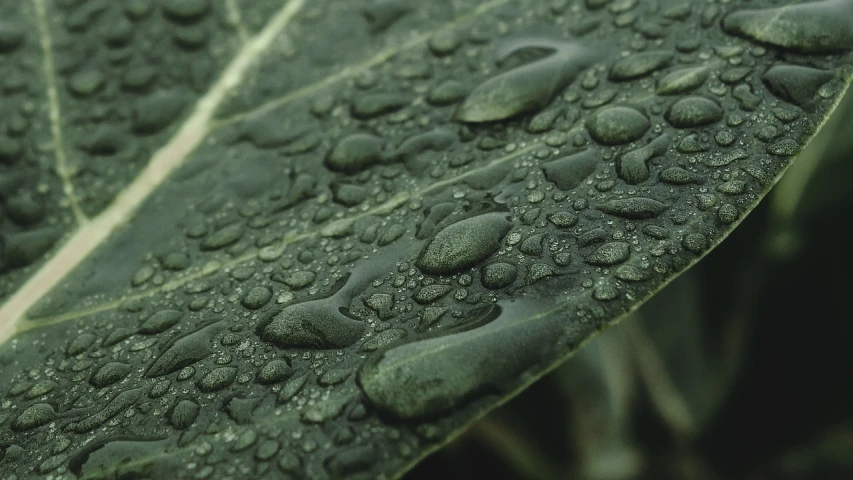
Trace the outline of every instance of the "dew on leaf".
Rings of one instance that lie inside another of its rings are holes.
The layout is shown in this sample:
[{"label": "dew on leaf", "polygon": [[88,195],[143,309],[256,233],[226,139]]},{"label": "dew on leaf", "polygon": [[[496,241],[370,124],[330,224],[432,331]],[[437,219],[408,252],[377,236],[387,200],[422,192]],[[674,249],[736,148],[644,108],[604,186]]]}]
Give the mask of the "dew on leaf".
[{"label": "dew on leaf", "polygon": [[711,124],[718,122],[722,119],[723,111],[717,103],[707,98],[698,96],[690,96],[677,100],[666,113],[666,120],[672,125],[677,128],[693,128]]},{"label": "dew on leaf", "polygon": [[592,138],[597,142],[606,145],[617,145],[632,142],[640,139],[651,126],[648,117],[633,107],[621,106],[614,106],[605,108],[591,116],[586,125]]},{"label": "dew on leaf", "polygon": [[506,57],[519,50],[527,48],[549,49],[552,53],[544,58],[500,74],[485,81],[475,88],[458,107],[454,115],[455,119],[469,123],[490,122],[510,118],[520,114],[538,111],[547,106],[558,92],[573,81],[578,74],[590,64],[594,57],[591,51],[577,44],[556,42],[543,40],[526,40],[522,39],[507,43],[498,54],[499,59]]},{"label": "dew on leaf", "polygon": [[437,233],[422,250],[416,261],[416,265],[425,273],[444,275],[455,273],[477,265],[499,249],[501,241],[511,227],[511,223],[507,219],[505,214],[499,213],[486,213],[450,225]]},{"label": "dew on leaf", "polygon": [[802,107],[810,107],[819,88],[834,77],[834,73],[830,71],[797,65],[782,64],[771,67],[761,78],[768,86],[771,92],[785,100]]},{"label": "dew on leaf", "polygon": [[187,399],[183,399],[173,406],[169,415],[169,421],[173,427],[179,430],[184,430],[193,424],[198,416],[200,408],[196,402]]},{"label": "dew on leaf", "polygon": [[595,149],[590,148],[581,152],[570,155],[547,163],[542,166],[546,179],[554,183],[560,190],[571,190],[575,188],[595,172],[597,166],[601,161],[601,154]]},{"label": "dew on leaf", "polygon": [[624,242],[610,242],[599,247],[593,252],[585,258],[586,262],[593,265],[606,266],[616,265],[625,261],[629,258],[630,252],[630,246]]},{"label": "dew on leaf", "polygon": [[100,367],[92,376],[89,381],[94,387],[102,388],[123,380],[127,375],[131,372],[132,368],[130,364],[119,362],[108,362]]},{"label": "dew on leaf", "polygon": [[227,387],[233,383],[237,374],[237,367],[218,367],[205,374],[198,382],[198,388],[203,392],[213,392]]},{"label": "dew on leaf", "polygon": [[30,430],[41,426],[51,422],[56,419],[58,415],[50,404],[44,403],[36,403],[23,410],[10,424],[12,430],[18,432]]},{"label": "dew on leaf", "polygon": [[847,0],[825,0],[763,9],[750,9],[736,10],[724,18],[722,25],[724,30],[729,33],[742,36],[757,41],[805,53],[827,53],[853,49],[853,25],[849,20],[853,14],[853,4]]},{"label": "dew on leaf", "polygon": [[609,78],[614,81],[622,81],[636,79],[645,76],[670,64],[673,58],[672,52],[661,50],[659,51],[650,51],[632,54],[618,60],[612,67],[609,74]]},{"label": "dew on leaf", "polygon": [[645,197],[633,197],[631,198],[619,199],[611,200],[597,206],[598,209],[606,213],[630,219],[646,219],[656,217],[666,209],[666,205],[656,200]]}]

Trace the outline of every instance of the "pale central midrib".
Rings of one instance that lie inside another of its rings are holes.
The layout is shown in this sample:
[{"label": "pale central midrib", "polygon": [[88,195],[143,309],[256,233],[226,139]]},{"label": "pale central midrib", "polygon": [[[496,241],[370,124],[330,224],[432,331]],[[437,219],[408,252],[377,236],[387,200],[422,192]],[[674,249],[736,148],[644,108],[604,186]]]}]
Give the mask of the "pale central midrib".
[{"label": "pale central midrib", "polygon": [[[391,212],[409,200],[421,198],[432,191],[440,189],[477,175],[495,166],[527,154],[544,145],[541,141],[531,143],[493,160],[482,166],[462,172],[458,175],[429,184],[424,187],[411,192],[403,192],[383,203],[353,216],[335,220],[291,237],[284,238],[277,248],[285,249],[295,243],[318,238],[321,232],[338,224],[353,222],[365,217]],[[118,307],[126,301],[146,298],[159,293],[173,290],[212,273],[204,269],[200,269],[169,281],[160,286],[84,308],[64,312],[55,316],[36,318],[31,318],[32,322],[27,324],[21,331],[43,327],[82,317]],[[257,250],[222,263],[215,271],[221,271],[256,259],[261,252]],[[576,128],[567,132],[567,134],[581,131]]]},{"label": "pale central midrib", "polygon": [[[228,93],[239,84],[255,59],[267,49],[290,22],[303,5],[306,0],[290,0],[257,35],[249,40],[233,59],[213,86],[197,103],[191,115],[164,147],[155,152],[147,166],[139,175],[114,201],[106,210],[76,231],[65,243],[0,309],[0,345],[15,333],[15,325],[33,305],[49,291],[109,236],[112,231],[126,223],[137,209],[166,178],[187,159],[189,155],[205,138],[216,110]],[[43,0],[36,0],[36,6],[43,5]]]},{"label": "pale central midrib", "polygon": [[[246,45],[207,95],[200,99],[193,114],[167,145],[154,154],[149,165],[112,205],[88,226],[89,234],[78,230],[49,263],[45,265],[0,308],[0,344],[18,332],[75,318],[118,306],[122,300],[107,301],[98,306],[61,314],[21,330],[19,323],[29,309],[104,240],[114,228],[126,222],[135,210],[147,197],[201,142],[208,134],[240,119],[245,118],[306,95],[393,56],[400,51],[420,44],[427,40],[432,32],[421,33],[401,46],[393,47],[381,52],[356,66],[345,69],[346,75],[335,74],[311,86],[273,100],[257,108],[226,119],[215,120],[211,117],[219,103],[234,85],[226,81],[238,62],[244,57],[246,67],[266,47],[302,6],[305,0],[291,0],[263,30]],[[490,0],[479,5],[471,11],[456,18],[445,27],[456,25],[477,17],[512,0]],[[208,114],[204,119],[197,131],[190,128],[197,117],[201,118],[202,113]],[[205,274],[198,272],[177,281],[181,284]],[[124,197],[139,199],[131,204],[122,206]],[[168,170],[154,167],[157,160],[168,165]],[[81,252],[73,256],[74,262],[66,251],[75,248]],[[519,151],[498,160],[499,162],[517,156]],[[132,297],[144,298],[152,292],[143,292]],[[273,28],[277,20],[284,21],[280,28]],[[446,183],[440,182],[426,189],[431,190]],[[130,189],[138,186],[138,192],[144,192],[143,197]],[[239,82],[239,75],[232,75],[233,83]],[[389,205],[380,205],[375,210],[382,210]],[[66,258],[65,262],[57,261],[63,254]],[[168,164],[162,157],[173,158]],[[450,183],[462,178],[450,179]],[[240,11],[230,13],[232,17]],[[205,109],[205,101],[210,107]],[[247,259],[238,259],[238,263]]]}]

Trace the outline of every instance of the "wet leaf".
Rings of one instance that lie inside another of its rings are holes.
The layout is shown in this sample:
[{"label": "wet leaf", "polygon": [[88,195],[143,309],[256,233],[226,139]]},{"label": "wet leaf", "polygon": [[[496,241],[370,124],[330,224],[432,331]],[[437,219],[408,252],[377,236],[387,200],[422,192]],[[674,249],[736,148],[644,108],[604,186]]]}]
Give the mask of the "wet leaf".
[{"label": "wet leaf", "polygon": [[763,196],[831,112],[851,78],[850,0],[829,0],[786,6],[773,2],[694,3],[506,0],[483,2],[208,0],[30,0],[0,5],[0,204],[0,380],[0,469],[10,477],[355,478],[397,477],[474,421],[565,359],[595,333],[621,319],[720,242]]}]

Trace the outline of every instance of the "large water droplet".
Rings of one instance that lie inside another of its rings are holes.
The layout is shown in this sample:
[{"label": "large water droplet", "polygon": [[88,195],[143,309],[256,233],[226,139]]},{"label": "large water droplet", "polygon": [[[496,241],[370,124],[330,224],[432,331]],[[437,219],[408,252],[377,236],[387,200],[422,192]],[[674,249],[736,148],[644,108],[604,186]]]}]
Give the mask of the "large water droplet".
[{"label": "large water droplet", "polygon": [[677,100],[666,113],[666,120],[676,128],[691,128],[698,127],[715,123],[722,119],[723,111],[721,107],[714,101],[701,96],[690,96]]},{"label": "large water droplet", "polygon": [[[550,355],[547,346],[566,336],[563,316],[533,315],[525,302],[518,301],[489,307],[478,315],[494,321],[471,330],[398,346],[369,359],[360,370],[358,380],[367,397],[375,407],[398,418],[409,419],[432,416],[459,406],[463,402],[475,395],[490,391],[510,388],[519,382],[523,373]],[[542,311],[542,305],[537,305],[536,312]]]},{"label": "large water droplet", "polygon": [[500,248],[500,243],[511,227],[506,215],[501,213],[487,213],[463,220],[450,225],[439,232],[423,249],[416,262],[417,267],[426,273],[440,275],[449,275],[473,267],[490,256]]},{"label": "large water droplet", "polygon": [[804,66],[783,64],[771,67],[762,77],[772,93],[787,101],[802,107],[809,107],[820,87],[834,77],[834,72]]},{"label": "large water droplet", "polygon": [[355,294],[353,282],[348,277],[339,281],[340,289],[331,296],[290,305],[258,325],[259,334],[263,340],[273,343],[282,348],[294,347],[299,348],[343,348],[351,345],[360,339],[365,329],[364,322],[356,320],[345,314],[346,310]]},{"label": "large water droplet", "polygon": [[583,69],[590,65],[594,58],[591,51],[575,44],[543,40],[521,40],[505,44],[499,49],[498,56],[499,60],[525,49],[547,49],[554,52],[539,60],[498,75],[487,80],[474,89],[457,109],[454,116],[459,121],[475,123],[502,120],[521,114],[540,110],[549,104],[556,94],[572,82]]},{"label": "large water droplet", "polygon": [[635,108],[624,106],[614,106],[605,108],[594,114],[587,122],[587,127],[592,138],[599,143],[606,145],[617,145],[631,142],[640,139],[650,127],[650,121],[646,116]]},{"label": "large water droplet", "polygon": [[756,41],[774,45],[805,53],[827,53],[853,49],[853,0],[825,0],[763,9],[748,9],[735,11],[723,19],[723,29],[729,33],[746,37]]},{"label": "large water droplet", "polygon": [[654,71],[669,65],[673,58],[673,53],[669,51],[650,51],[648,52],[636,53],[620,59],[614,64],[610,72],[609,79],[615,81],[621,81],[639,78],[649,74]]},{"label": "large water droplet", "polygon": [[162,352],[155,360],[146,372],[146,377],[158,377],[179,370],[206,357],[212,353],[213,349],[211,342],[214,336],[226,326],[220,322],[214,322],[184,336],[175,338],[166,344]]},{"label": "large water droplet", "polygon": [[591,148],[581,152],[564,157],[547,163],[543,165],[543,169],[546,179],[555,184],[560,190],[571,190],[575,188],[579,185],[595,171],[597,166],[601,161],[601,157],[600,153],[597,149]]},{"label": "large water droplet", "polygon": [[671,95],[683,93],[694,90],[702,85],[707,79],[710,73],[710,68],[705,65],[700,67],[692,67],[679,69],[671,72],[662,77],[659,81],[656,93],[660,95]]},{"label": "large water droplet", "polygon": [[356,133],[343,138],[332,150],[326,158],[325,164],[330,170],[347,173],[356,173],[382,161],[381,151],[383,143],[382,139],[373,135],[362,133]]},{"label": "large water droplet", "polygon": [[606,213],[630,219],[643,219],[654,218],[666,209],[666,205],[656,200],[645,197],[630,197],[632,198],[617,199],[606,202],[597,206],[598,209]]}]

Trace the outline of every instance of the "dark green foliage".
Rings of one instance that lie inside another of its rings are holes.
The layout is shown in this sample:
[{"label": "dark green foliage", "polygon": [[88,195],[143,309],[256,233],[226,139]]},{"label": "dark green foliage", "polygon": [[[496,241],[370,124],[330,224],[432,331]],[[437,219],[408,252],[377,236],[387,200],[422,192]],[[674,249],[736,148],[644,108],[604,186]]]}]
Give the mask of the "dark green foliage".
[{"label": "dark green foliage", "polygon": [[789,7],[763,2],[725,3],[501,0],[444,2],[259,0],[104,1],[32,0],[1,5],[0,199],[6,219],[0,225],[0,325],[3,410],[0,414],[0,469],[12,479],[33,476],[222,478],[370,478],[399,476],[425,455],[567,358],[586,340],[625,316],[719,243],[766,193],[829,114],[850,80],[851,28],[836,16],[850,14],[850,0],[833,0]]}]

